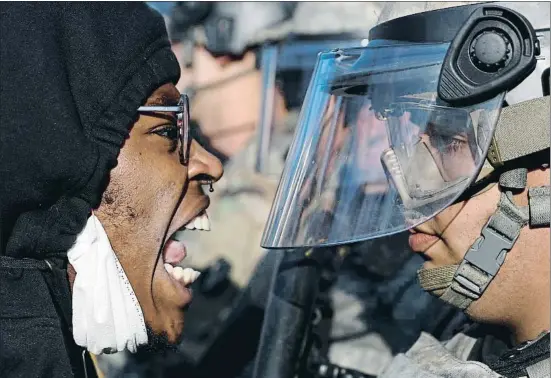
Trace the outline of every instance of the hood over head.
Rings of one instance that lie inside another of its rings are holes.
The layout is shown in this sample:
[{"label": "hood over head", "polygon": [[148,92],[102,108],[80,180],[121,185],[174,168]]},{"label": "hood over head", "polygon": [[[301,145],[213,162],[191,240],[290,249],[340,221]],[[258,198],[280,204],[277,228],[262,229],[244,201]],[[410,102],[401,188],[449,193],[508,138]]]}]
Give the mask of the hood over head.
[{"label": "hood over head", "polygon": [[69,3],[34,3],[20,2],[0,4],[0,254],[15,257],[43,258],[53,255],[64,255],[85,225],[91,210],[98,207],[107,184],[110,170],[116,165],[118,153],[138,115],[137,109],[156,88],[169,82],[177,83],[180,74],[178,62],[171,50],[162,16],[142,3],[107,3],[103,2]]}]

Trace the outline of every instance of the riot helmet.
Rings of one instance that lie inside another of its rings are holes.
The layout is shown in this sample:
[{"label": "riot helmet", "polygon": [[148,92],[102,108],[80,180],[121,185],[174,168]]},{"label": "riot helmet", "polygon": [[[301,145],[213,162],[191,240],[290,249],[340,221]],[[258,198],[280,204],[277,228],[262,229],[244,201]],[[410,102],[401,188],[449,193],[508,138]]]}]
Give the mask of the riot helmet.
[{"label": "riot helmet", "polygon": [[[470,4],[418,13],[385,21],[370,30],[367,47],[334,50],[320,54],[301,112],[295,136],[262,241],[264,248],[286,248],[340,245],[400,233],[427,221],[454,203],[478,194],[497,182],[502,195],[497,209],[460,265],[420,271],[421,285],[436,287],[445,300],[463,309],[480,296],[499,269],[523,227],[549,227],[549,187],[529,188],[530,206],[522,210],[512,202],[512,190],[525,188],[527,169],[549,164],[549,3],[503,3]],[[444,284],[434,285],[434,274],[447,277]]]}]

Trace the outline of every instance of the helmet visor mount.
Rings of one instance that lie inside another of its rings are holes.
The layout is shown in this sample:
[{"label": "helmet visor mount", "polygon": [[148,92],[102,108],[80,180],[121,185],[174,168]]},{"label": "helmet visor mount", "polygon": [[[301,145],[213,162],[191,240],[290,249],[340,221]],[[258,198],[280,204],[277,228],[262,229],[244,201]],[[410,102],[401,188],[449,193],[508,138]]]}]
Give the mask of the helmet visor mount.
[{"label": "helmet visor mount", "polygon": [[261,246],[268,248],[285,248],[326,246],[360,241],[404,231],[426,221],[455,201],[476,177],[484,161],[500,111],[504,93],[500,93],[482,103],[461,107],[444,102],[438,96],[439,75],[450,43],[421,43],[399,44],[394,41],[377,40],[362,48],[338,50],[320,54],[300,115],[295,136],[265,230]]}]

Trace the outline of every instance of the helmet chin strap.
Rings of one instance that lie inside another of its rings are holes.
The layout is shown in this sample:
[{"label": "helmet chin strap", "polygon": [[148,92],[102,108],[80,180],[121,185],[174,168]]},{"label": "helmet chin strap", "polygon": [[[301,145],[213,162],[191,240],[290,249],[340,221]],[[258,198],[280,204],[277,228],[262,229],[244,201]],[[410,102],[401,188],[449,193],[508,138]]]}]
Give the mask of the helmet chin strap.
[{"label": "helmet chin strap", "polygon": [[463,310],[469,307],[472,303],[480,298],[501,267],[507,254],[512,248],[517,240],[522,228],[529,224],[532,227],[548,227],[550,223],[551,212],[550,205],[550,187],[546,186],[529,188],[529,205],[520,207],[513,202],[513,189],[524,189],[526,185],[527,168],[519,168],[503,173],[500,177],[499,183],[502,190],[497,209],[482,229],[481,234],[469,249],[463,259],[460,265],[450,265],[428,269],[419,269],[418,274],[419,282],[423,289],[452,305]]},{"label": "helmet chin strap", "polygon": [[[482,229],[481,234],[469,249],[459,265],[451,265],[428,269],[419,269],[418,274],[419,281],[423,289],[452,305],[464,310],[480,298],[503,264],[507,254],[511,250],[518,238],[523,227],[549,227],[551,215],[551,193],[550,186],[534,187],[528,189],[529,205],[520,207],[513,202],[513,191],[526,189],[528,169],[524,168],[516,168],[503,172],[499,177],[499,187],[501,194],[497,209]],[[549,95],[504,108],[500,116],[486,159],[494,168],[506,165],[521,157],[549,150]],[[526,133],[521,136],[518,133],[518,125],[524,125]]]}]

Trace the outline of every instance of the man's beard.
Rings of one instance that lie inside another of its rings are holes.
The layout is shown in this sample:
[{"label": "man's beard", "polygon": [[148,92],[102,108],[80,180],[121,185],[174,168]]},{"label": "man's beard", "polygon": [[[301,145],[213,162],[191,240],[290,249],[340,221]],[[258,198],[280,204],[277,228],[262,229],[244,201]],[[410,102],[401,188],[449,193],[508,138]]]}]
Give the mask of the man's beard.
[{"label": "man's beard", "polygon": [[160,334],[156,334],[146,323],[146,329],[148,337],[148,343],[144,345],[139,346],[135,354],[130,354],[129,358],[124,369],[124,376],[129,375],[149,377],[166,377],[165,373],[167,366],[167,362],[172,359],[179,360],[179,357],[177,345],[169,343],[166,333]]},{"label": "man's beard", "polygon": [[164,353],[162,352],[178,351],[178,344],[173,344],[168,341],[168,338],[165,332],[158,334],[153,331],[150,326],[146,324],[146,328],[148,339],[148,343],[138,347],[137,354]]}]

